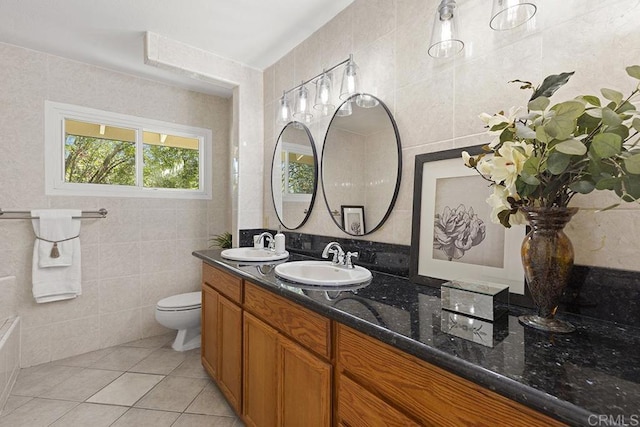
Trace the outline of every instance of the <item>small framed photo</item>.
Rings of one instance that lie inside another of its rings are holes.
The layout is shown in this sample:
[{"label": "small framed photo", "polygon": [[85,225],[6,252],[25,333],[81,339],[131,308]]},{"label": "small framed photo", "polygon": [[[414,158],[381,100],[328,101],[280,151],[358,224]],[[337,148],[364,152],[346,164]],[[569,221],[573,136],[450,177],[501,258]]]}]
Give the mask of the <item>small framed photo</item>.
[{"label": "small framed photo", "polygon": [[489,182],[483,179],[476,171],[465,166],[461,156],[462,151],[468,151],[472,156],[482,153],[481,145],[459,149],[417,155],[415,159],[414,198],[412,228],[410,268],[410,280],[419,284],[436,285],[432,279],[457,280],[472,282],[487,282],[508,285],[512,302],[528,305],[530,300],[525,284],[524,273],[520,256],[520,247],[525,235],[525,226],[514,226],[508,229],[491,221],[491,208],[485,201],[493,192]]},{"label": "small framed photo", "polygon": [[348,233],[354,235],[365,235],[365,227],[364,206],[341,205],[341,221],[343,230]]}]

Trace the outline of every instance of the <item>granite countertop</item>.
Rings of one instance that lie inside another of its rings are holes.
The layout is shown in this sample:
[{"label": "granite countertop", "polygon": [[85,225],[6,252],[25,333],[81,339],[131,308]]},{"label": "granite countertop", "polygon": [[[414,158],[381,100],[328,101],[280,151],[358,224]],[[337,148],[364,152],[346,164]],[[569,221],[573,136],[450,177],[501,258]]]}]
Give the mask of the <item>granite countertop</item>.
[{"label": "granite countertop", "polygon": [[[517,318],[519,308],[512,306],[509,315],[494,323],[476,323],[470,328],[447,312],[441,310],[439,289],[410,283],[406,278],[373,272],[372,283],[359,289],[339,291],[297,286],[275,277],[273,264],[242,263],[221,259],[219,250],[201,250],[192,254],[208,263],[224,268],[282,296],[428,362],[443,368],[505,396],[572,425],[638,425],[640,421],[640,329],[578,316],[564,315],[578,328],[575,333],[564,335],[547,334],[520,325]],[[292,253],[288,261],[309,259]]]}]

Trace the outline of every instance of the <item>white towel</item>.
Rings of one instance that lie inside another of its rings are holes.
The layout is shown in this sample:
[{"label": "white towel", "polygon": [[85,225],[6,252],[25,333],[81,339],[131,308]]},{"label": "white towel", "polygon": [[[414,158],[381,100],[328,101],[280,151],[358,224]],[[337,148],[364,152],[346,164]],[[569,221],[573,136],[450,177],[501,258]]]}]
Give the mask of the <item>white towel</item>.
[{"label": "white towel", "polygon": [[79,237],[62,242],[59,241],[79,235],[80,227],[80,219],[75,219],[71,217],[81,215],[81,210],[31,210],[31,216],[40,218],[32,220],[34,231],[37,236],[47,240],[57,241],[57,247],[60,254],[59,258],[51,258],[51,251],[54,243],[38,239],[35,240],[33,254],[32,276],[33,294],[36,302],[41,303],[74,298],[81,293],[81,254]]}]

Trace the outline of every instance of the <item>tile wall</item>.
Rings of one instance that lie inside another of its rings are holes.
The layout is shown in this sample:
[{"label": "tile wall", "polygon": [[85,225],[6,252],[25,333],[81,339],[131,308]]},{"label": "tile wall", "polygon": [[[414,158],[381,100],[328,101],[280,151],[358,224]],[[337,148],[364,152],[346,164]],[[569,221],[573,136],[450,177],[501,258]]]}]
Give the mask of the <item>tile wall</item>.
[{"label": "tile wall", "polygon": [[[584,93],[597,94],[600,88],[607,87],[629,93],[635,83],[624,72],[624,66],[640,63],[640,33],[637,28],[640,11],[638,0],[619,0],[604,2],[597,0],[537,0],[538,10],[534,21],[510,31],[494,32],[488,26],[491,10],[490,1],[458,0],[459,23],[465,50],[454,59],[435,60],[426,54],[438,0],[355,0],[353,4],[274,64],[264,71],[265,175],[265,219],[263,227],[276,228],[278,223],[270,197],[270,181],[271,157],[280,128],[275,125],[275,105],[283,91],[345,59],[351,52],[360,68],[361,88],[378,96],[387,104],[396,118],[403,145],[403,173],[399,196],[393,212],[384,226],[366,239],[381,242],[409,245],[411,235],[414,157],[418,154],[486,143],[482,122],[476,117],[483,112],[493,113],[526,103],[529,95],[507,81],[517,79],[541,82],[546,75],[576,70],[571,80],[554,98],[559,101]],[[574,199],[573,205],[583,208],[566,229],[576,247],[576,264],[639,270],[640,241],[636,237],[640,229],[640,207],[636,204],[626,204],[612,211],[596,212],[597,208],[609,205],[612,195],[600,193]],[[347,238],[332,221],[326,209],[321,190],[310,218],[299,232]],[[314,120],[310,126],[319,154],[330,117]],[[339,76],[334,80],[335,92],[339,86]]]},{"label": "tile wall", "polygon": [[[29,221],[0,221],[0,276],[15,276],[15,313],[22,318],[22,352],[21,363],[24,367],[63,358],[165,332],[154,320],[154,306],[159,299],[174,294],[198,289],[200,281],[200,263],[190,254],[193,250],[207,248],[209,236],[231,229],[229,166],[230,152],[231,100],[190,91],[7,44],[0,44],[0,207],[7,210],[28,210],[34,208],[76,208],[88,210],[106,208],[109,212],[107,219],[83,220],[81,230],[82,258],[82,294],[77,299],[36,305],[31,294],[31,259],[34,235]],[[51,197],[44,194],[44,100],[55,101],[212,129],[214,149],[213,200],[195,200],[89,197]],[[4,286],[0,288],[0,299],[4,301],[13,292]]]}]

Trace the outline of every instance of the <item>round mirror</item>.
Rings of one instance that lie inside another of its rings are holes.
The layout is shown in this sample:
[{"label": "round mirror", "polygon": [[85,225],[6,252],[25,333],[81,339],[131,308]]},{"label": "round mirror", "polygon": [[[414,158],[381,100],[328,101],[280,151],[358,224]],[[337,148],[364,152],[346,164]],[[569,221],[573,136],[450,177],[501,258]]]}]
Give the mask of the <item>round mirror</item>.
[{"label": "round mirror", "polygon": [[298,122],[290,122],[284,128],[278,137],[272,161],[271,179],[272,198],[277,216],[281,224],[286,228],[292,230],[301,227],[307,220],[312,209],[316,193],[317,185],[318,166],[315,145],[309,129],[303,124]]},{"label": "round mirror", "polygon": [[329,125],[323,147],[321,166],[323,193],[327,207],[334,221],[340,229],[351,235],[366,235],[378,229],[388,217],[397,197],[401,176],[401,144],[396,124],[387,106],[375,96],[368,94],[357,94],[346,100],[336,111]]}]

